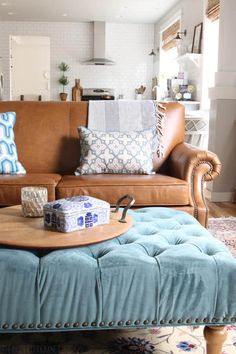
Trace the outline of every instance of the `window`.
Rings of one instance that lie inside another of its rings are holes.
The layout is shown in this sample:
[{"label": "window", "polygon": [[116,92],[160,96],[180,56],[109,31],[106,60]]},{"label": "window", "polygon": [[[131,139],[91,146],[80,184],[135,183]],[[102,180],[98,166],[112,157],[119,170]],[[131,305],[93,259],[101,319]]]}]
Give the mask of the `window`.
[{"label": "window", "polygon": [[178,53],[177,43],[175,39],[177,32],[180,31],[180,19],[175,19],[172,23],[161,32],[161,45],[160,56],[159,79],[159,84],[161,89],[161,93],[162,99],[169,96],[167,80],[177,76],[178,72],[178,64],[176,60]]}]

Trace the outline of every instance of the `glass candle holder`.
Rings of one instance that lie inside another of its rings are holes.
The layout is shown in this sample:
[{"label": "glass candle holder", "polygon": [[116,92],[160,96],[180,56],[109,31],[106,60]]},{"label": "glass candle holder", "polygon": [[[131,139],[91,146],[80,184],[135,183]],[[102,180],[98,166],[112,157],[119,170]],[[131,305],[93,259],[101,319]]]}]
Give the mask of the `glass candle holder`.
[{"label": "glass candle holder", "polygon": [[48,195],[47,188],[41,187],[25,187],[21,189],[21,202],[22,210],[24,217],[42,217],[43,215],[43,208],[44,204],[46,204],[48,200]]}]

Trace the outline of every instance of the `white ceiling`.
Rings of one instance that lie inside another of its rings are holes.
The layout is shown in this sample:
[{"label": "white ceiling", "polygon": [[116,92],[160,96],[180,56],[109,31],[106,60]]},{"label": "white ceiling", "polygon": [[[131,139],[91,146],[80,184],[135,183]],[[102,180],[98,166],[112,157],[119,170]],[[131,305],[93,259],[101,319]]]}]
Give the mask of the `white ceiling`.
[{"label": "white ceiling", "polygon": [[63,22],[94,21],[120,22],[139,23],[154,23],[173,6],[180,0],[0,0],[0,21],[48,21]]}]

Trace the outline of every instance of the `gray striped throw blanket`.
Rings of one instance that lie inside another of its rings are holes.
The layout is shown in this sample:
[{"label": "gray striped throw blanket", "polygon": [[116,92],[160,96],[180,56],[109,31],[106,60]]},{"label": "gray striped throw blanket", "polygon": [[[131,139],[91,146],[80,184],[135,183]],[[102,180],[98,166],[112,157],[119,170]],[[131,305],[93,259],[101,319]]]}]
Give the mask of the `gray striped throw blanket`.
[{"label": "gray striped throw blanket", "polygon": [[166,109],[156,101],[150,100],[113,100],[104,101],[100,101],[89,101],[89,105],[88,128],[93,130],[106,131],[104,132],[115,131],[124,132],[131,131],[140,131],[152,128],[155,125],[158,144],[157,153],[158,157],[164,157],[163,138],[163,128],[165,116],[163,112]]}]

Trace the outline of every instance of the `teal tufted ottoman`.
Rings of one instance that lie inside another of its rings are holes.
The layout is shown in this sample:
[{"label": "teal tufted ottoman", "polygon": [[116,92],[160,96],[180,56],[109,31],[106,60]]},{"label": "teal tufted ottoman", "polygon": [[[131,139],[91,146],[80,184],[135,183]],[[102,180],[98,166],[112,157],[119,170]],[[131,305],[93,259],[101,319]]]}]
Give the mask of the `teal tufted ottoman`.
[{"label": "teal tufted ottoman", "polygon": [[126,233],[109,241],[84,247],[52,251],[34,251],[0,248],[0,332],[60,331],[65,330],[103,329],[160,326],[206,325],[205,336],[208,343],[208,354],[220,354],[225,335],[224,325],[236,322],[236,261],[224,245],[213,237],[192,217],[186,213],[166,208],[146,208],[128,212],[134,218],[134,226]]}]

